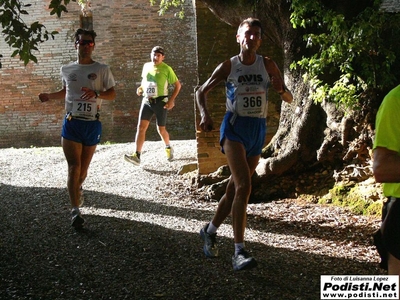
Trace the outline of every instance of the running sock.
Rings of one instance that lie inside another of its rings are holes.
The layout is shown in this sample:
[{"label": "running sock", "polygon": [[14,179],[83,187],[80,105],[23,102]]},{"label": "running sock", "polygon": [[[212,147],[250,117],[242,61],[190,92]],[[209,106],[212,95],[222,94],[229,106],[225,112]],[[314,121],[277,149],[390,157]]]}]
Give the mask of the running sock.
[{"label": "running sock", "polygon": [[237,256],[241,249],[244,249],[244,243],[235,243],[235,256]]},{"label": "running sock", "polygon": [[171,147],[169,144],[165,146],[166,149],[170,149]]},{"label": "running sock", "polygon": [[207,233],[210,234],[215,234],[218,228],[213,225],[212,222],[210,222],[207,229]]},{"label": "running sock", "polygon": [[141,152],[140,151],[136,151],[136,154],[139,159],[140,159]]}]

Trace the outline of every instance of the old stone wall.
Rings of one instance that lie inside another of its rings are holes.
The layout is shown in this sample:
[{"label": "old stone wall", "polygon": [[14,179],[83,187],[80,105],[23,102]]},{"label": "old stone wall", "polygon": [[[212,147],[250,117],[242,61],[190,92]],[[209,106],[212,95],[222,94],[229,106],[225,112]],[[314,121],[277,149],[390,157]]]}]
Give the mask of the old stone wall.
[{"label": "old stone wall", "polygon": [[[199,1],[185,1],[185,20],[175,18],[173,10],[162,16],[158,16],[157,7],[151,7],[148,0],[128,1],[105,1],[93,0],[92,4],[93,12],[93,27],[97,34],[94,59],[109,64],[116,80],[117,99],[113,102],[103,101],[101,117],[103,125],[103,133],[102,142],[133,142],[137,127],[140,99],[136,94],[136,87],[139,85],[142,65],[149,60],[149,52],[154,45],[162,45],[166,50],[165,62],[173,67],[182,84],[182,90],[176,101],[176,107],[169,113],[167,127],[172,140],[197,138],[199,173],[206,174],[214,171],[220,166],[226,164],[226,157],[220,152],[219,139],[219,131],[220,123],[225,112],[224,84],[210,93],[208,104],[214,120],[215,130],[209,133],[200,132],[197,125],[200,120],[195,112],[194,88],[205,81],[219,63],[238,53],[239,49],[235,37],[237,29],[221,22]],[[60,132],[64,110],[64,99],[41,104],[37,97],[40,92],[55,91],[61,88],[59,72],[61,66],[77,59],[73,43],[74,32],[79,26],[80,7],[75,3],[71,2],[68,7],[69,12],[64,14],[59,19],[49,14],[49,0],[32,1],[26,23],[37,21],[44,23],[49,31],[56,30],[60,32],[55,39],[42,44],[37,54],[38,64],[29,63],[26,67],[16,58],[10,58],[12,51],[0,37],[0,53],[4,56],[2,60],[3,67],[0,72],[0,147],[58,146],[60,142]],[[275,93],[270,93],[268,127],[266,142],[270,140],[277,129],[279,117],[280,100]],[[270,56],[281,65],[281,52],[271,45],[265,39],[259,53]],[[154,122],[150,125],[147,135],[147,140],[159,140]]]},{"label": "old stone wall", "polygon": [[[165,62],[174,69],[182,84],[182,90],[176,101],[176,107],[169,113],[167,126],[172,140],[177,139],[195,139],[195,122],[193,100],[193,91],[197,81],[197,58],[195,13],[192,1],[188,0],[185,4],[185,20],[175,18],[173,9],[163,16],[159,16],[157,7],[150,6],[149,0],[127,1],[129,0],[107,1],[92,0],[93,28],[97,34],[94,59],[109,64],[116,80],[117,99],[113,102],[103,101],[101,116],[103,127],[102,142],[129,142],[134,140],[138,118],[138,113],[141,98],[136,95],[136,89],[139,83],[143,64],[150,60],[150,52],[153,46],[160,45],[166,49]],[[3,56],[0,74],[0,147],[56,146],[60,144],[60,131],[64,114],[64,99],[41,104],[37,96],[41,92],[52,92],[62,88],[59,72],[61,65],[77,60],[74,46],[74,32],[79,26],[80,6],[72,1],[68,6],[68,13],[63,14],[61,18],[50,16],[49,0],[31,1],[32,6],[27,8],[29,15],[23,19],[29,24],[37,20],[43,23],[49,31],[57,30],[59,34],[52,40],[42,44],[36,54],[39,63],[30,63],[25,67],[17,58],[10,58],[12,51],[0,36],[0,52]],[[159,140],[154,121],[150,126],[147,136],[147,140]]]}]

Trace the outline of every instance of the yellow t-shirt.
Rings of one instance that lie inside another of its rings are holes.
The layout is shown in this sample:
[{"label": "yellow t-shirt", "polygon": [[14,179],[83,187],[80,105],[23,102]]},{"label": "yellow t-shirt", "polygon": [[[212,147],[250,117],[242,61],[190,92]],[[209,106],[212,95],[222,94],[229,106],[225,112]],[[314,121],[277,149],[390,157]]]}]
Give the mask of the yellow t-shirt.
[{"label": "yellow t-shirt", "polygon": [[[400,154],[400,85],[399,85],[388,93],[385,97],[378,111],[376,118],[376,132],[373,146],[373,150],[377,147],[383,147],[396,152]],[[383,183],[383,194],[388,197],[390,196],[400,198],[400,182],[398,183]]]},{"label": "yellow t-shirt", "polygon": [[159,65],[155,65],[151,62],[149,62],[144,64],[142,72],[142,81],[141,85],[143,89],[143,96],[147,98],[155,98],[161,96],[168,96],[168,84],[174,84],[178,79],[175,73],[171,67],[163,62]]}]

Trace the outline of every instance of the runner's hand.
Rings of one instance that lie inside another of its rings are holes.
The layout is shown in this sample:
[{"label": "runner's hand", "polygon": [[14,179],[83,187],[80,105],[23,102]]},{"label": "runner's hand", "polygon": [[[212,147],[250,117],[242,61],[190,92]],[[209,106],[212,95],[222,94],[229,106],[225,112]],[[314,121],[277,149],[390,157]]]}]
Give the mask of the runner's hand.
[{"label": "runner's hand", "polygon": [[96,93],[95,91],[91,89],[86,87],[82,87],[81,90],[81,91],[85,92],[81,95],[81,99],[87,100],[91,99],[96,98]]}]

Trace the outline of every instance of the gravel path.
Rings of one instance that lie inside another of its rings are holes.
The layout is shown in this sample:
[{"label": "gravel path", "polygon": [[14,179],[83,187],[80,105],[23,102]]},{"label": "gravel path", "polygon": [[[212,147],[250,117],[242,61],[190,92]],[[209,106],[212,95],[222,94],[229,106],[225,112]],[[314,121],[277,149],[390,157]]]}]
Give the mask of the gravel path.
[{"label": "gravel path", "polygon": [[70,227],[68,196],[66,188],[67,166],[61,147],[18,149],[0,149],[0,197],[2,206],[0,224],[0,299],[320,299],[319,291],[320,275],[339,275],[356,274],[361,275],[384,274],[378,267],[378,256],[371,242],[371,235],[380,224],[377,218],[355,216],[340,208],[304,203],[295,199],[287,199],[261,204],[249,204],[248,214],[247,246],[259,263],[257,269],[234,273],[230,262],[233,249],[232,233],[229,220],[219,229],[220,258],[206,259],[202,252],[202,244],[198,234],[200,228],[211,219],[217,203],[204,200],[204,196],[192,183],[197,176],[196,171],[183,175],[176,174],[183,165],[196,162],[196,140],[174,141],[175,159],[171,162],[165,161],[162,142],[145,142],[141,168],[123,161],[123,154],[133,151],[133,143],[99,146],[94,156],[85,185],[85,201],[82,211],[86,221],[84,230],[78,232]]}]

